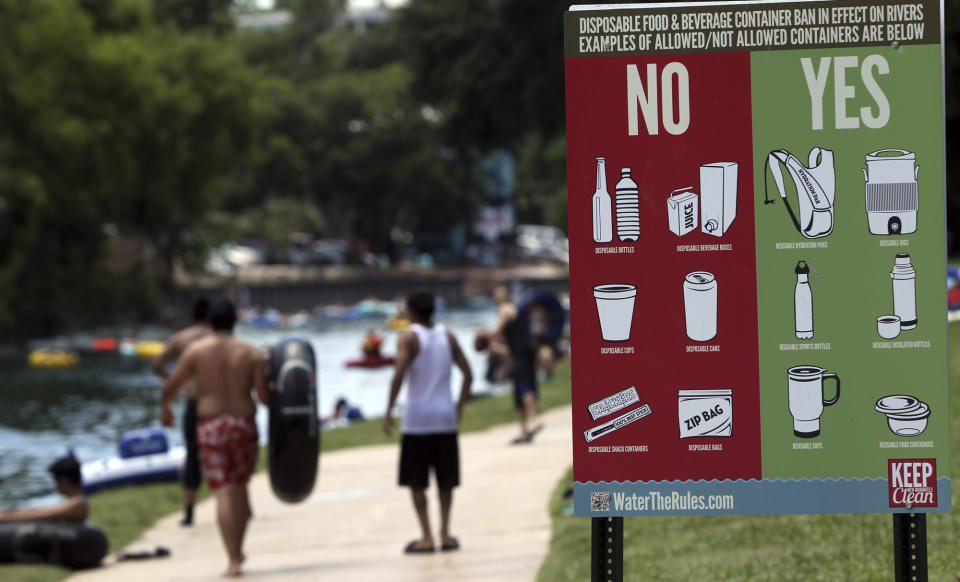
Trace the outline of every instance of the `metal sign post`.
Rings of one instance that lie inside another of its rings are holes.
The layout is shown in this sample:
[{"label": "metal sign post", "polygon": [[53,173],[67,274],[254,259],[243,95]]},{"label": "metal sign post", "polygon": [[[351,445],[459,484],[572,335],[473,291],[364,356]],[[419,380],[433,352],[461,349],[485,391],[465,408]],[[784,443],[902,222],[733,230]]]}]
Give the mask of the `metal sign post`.
[{"label": "metal sign post", "polygon": [[928,582],[927,560],[926,514],[921,513],[914,513],[904,514],[893,514],[894,563],[895,577],[895,582]]},{"label": "metal sign post", "polygon": [[591,557],[591,582],[623,582],[623,517],[608,517],[606,518],[592,518]]}]

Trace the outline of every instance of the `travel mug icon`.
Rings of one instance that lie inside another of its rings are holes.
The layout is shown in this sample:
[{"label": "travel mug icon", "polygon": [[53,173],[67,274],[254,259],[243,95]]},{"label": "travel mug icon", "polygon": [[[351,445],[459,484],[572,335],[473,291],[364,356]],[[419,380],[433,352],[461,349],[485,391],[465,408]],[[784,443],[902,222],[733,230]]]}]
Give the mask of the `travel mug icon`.
[{"label": "travel mug icon", "polygon": [[[793,419],[793,429],[795,436],[803,438],[812,438],[820,435],[820,419],[826,406],[831,406],[838,401],[840,394],[840,380],[837,374],[827,373],[826,369],[816,366],[806,365],[792,367],[788,369],[788,393],[789,409]],[[828,401],[824,397],[824,382],[829,379],[833,379],[836,384],[836,392],[834,397]]]}]

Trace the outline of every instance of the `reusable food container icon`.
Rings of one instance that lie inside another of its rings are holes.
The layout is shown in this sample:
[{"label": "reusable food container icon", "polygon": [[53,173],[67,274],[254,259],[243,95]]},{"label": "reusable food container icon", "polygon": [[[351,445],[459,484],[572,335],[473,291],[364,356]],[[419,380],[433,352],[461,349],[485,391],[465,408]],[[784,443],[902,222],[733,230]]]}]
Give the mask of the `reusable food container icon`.
[{"label": "reusable food container icon", "polygon": [[617,342],[628,341],[632,325],[633,314],[637,291],[637,286],[630,284],[601,284],[593,288],[603,341]]},{"label": "reusable food container icon", "polygon": [[886,416],[890,430],[897,436],[909,437],[921,435],[926,428],[930,412],[929,406],[925,403],[912,396],[906,395],[890,395],[877,400],[875,410]]}]

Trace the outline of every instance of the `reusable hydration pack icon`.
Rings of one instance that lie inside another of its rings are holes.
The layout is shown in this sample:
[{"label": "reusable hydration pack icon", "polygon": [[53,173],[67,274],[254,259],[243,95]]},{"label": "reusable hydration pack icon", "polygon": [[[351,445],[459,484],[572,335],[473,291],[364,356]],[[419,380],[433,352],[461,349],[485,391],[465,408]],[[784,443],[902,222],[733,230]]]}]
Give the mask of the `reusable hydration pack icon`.
[{"label": "reusable hydration pack icon", "polygon": [[[809,153],[808,165],[804,166],[794,155],[785,150],[775,150],[768,154],[766,165],[770,169],[779,193],[796,228],[806,238],[820,238],[829,235],[833,231],[834,221],[835,176],[833,152],[816,146]],[[786,167],[795,184],[799,202],[799,218],[794,211],[788,199],[780,164]],[[766,168],[764,175],[765,189],[765,204],[773,204],[766,191]]]}]

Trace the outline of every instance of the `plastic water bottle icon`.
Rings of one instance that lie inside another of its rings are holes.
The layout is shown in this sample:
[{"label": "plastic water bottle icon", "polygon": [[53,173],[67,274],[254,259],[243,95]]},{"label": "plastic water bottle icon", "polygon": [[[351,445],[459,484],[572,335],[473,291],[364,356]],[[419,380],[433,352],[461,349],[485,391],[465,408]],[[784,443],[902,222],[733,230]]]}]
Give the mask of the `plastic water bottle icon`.
[{"label": "plastic water bottle icon", "polygon": [[631,178],[631,168],[621,168],[621,177],[615,186],[617,221],[617,234],[620,241],[625,242],[634,242],[638,240],[640,231],[639,226],[639,196],[637,183]]}]

